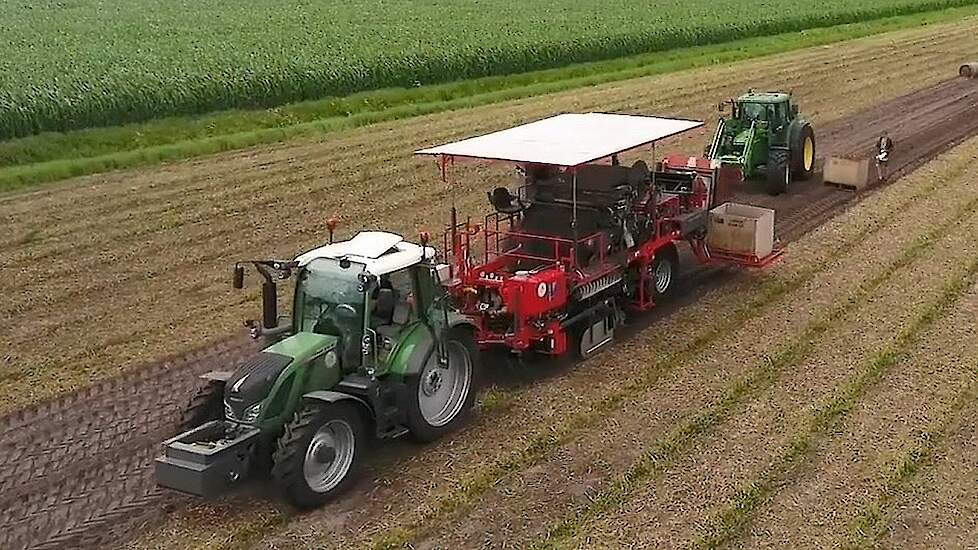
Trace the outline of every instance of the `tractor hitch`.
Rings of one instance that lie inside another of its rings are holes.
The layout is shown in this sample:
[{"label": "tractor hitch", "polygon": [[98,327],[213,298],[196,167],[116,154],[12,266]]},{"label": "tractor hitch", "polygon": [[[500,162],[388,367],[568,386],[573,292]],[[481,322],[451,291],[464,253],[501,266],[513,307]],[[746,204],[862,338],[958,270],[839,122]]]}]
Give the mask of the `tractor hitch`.
[{"label": "tractor hitch", "polygon": [[155,459],[156,480],[159,485],[182,492],[208,498],[217,496],[225,492],[248,474],[252,458],[259,439],[260,430],[255,427],[241,425],[216,419],[164,442],[164,455]]}]

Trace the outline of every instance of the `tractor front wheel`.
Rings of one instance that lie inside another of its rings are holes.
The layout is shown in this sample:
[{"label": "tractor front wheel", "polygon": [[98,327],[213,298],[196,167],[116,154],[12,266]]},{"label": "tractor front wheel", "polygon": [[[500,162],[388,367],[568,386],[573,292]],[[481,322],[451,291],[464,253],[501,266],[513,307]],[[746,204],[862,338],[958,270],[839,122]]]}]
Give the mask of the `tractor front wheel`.
[{"label": "tractor front wheel", "polygon": [[306,509],[320,506],[349,487],[354,481],[363,461],[366,434],[360,413],[352,405],[345,403],[324,403],[307,401],[286,426],[278,442],[273,458],[272,476],[289,501],[297,507]]},{"label": "tractor front wheel", "polygon": [[449,331],[445,344],[445,362],[441,363],[437,350],[432,351],[421,372],[408,378],[408,396],[407,415],[408,427],[412,438],[420,442],[430,442],[455,429],[461,424],[474,403],[477,386],[476,382],[479,365],[479,352],[471,332],[462,328],[454,328]]},{"label": "tractor front wheel", "polygon": [[810,178],[814,172],[816,155],[816,145],[814,132],[810,124],[805,124],[799,132],[795,136],[791,145],[791,172],[794,178],[798,180],[806,180]]},{"label": "tractor front wheel", "polygon": [[776,149],[769,152],[768,162],[766,175],[767,189],[768,194],[773,195],[779,195],[786,192],[790,178],[789,150]]},{"label": "tractor front wheel", "polygon": [[215,381],[197,389],[182,413],[179,425],[180,432],[188,431],[198,427],[209,421],[222,419],[223,415],[223,384]]}]

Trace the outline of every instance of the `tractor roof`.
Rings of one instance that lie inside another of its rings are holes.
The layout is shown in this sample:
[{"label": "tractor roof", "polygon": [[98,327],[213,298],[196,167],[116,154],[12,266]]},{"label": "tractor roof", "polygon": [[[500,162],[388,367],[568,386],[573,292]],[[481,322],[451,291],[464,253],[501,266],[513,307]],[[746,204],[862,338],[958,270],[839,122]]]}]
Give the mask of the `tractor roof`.
[{"label": "tractor roof", "polygon": [[759,103],[777,103],[785,101],[790,98],[789,94],[778,92],[749,92],[739,97],[738,101],[742,102]]},{"label": "tractor roof", "polygon": [[[378,276],[393,272],[418,263],[422,258],[422,246],[405,241],[400,235],[384,232],[369,231],[359,233],[350,240],[337,242],[308,251],[295,258],[299,265],[303,266],[316,259],[322,258],[337,259],[345,259],[365,265],[368,272]],[[435,251],[429,246],[424,256],[433,258]]]},{"label": "tractor roof", "polygon": [[496,132],[418,151],[417,154],[497,160],[571,167],[589,163],[703,126],[702,122],[696,121],[645,116],[599,113],[564,114]]}]

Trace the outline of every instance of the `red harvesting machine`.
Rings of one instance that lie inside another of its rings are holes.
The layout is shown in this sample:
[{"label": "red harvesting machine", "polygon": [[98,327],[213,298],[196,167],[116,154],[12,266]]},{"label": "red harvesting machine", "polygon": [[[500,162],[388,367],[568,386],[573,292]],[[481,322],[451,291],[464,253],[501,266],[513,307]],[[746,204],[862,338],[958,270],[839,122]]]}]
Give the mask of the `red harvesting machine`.
[{"label": "red harvesting machine", "polygon": [[[572,350],[586,358],[609,344],[628,313],[648,310],[673,289],[679,274],[680,245],[685,242],[698,262],[720,262],[762,268],[780,255],[773,238],[773,211],[725,202],[728,177],[717,164],[702,158],[674,155],[655,161],[655,142],[701,127],[698,121],[618,114],[590,113],[559,115],[517,127],[417,152],[437,156],[444,180],[457,159],[478,159],[516,163],[522,181],[514,188],[498,187],[488,194],[493,210],[479,223],[459,221],[455,206],[442,243],[446,256],[441,275],[459,310],[476,321],[478,343],[483,347],[503,346],[515,352],[532,352],[557,356]],[[651,167],[641,159],[625,167],[618,155],[644,147],[651,148]]]}]

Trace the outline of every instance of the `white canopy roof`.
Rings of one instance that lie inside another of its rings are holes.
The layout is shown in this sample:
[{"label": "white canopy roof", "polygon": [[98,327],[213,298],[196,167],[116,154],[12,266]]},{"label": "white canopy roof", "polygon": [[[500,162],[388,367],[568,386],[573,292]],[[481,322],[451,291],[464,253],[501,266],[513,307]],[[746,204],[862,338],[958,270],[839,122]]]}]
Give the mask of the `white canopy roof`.
[{"label": "white canopy roof", "polygon": [[702,126],[703,122],[645,116],[598,113],[562,114],[527,124],[464,140],[418,151],[417,154],[441,155],[565,166],[576,166],[592,162]]}]

